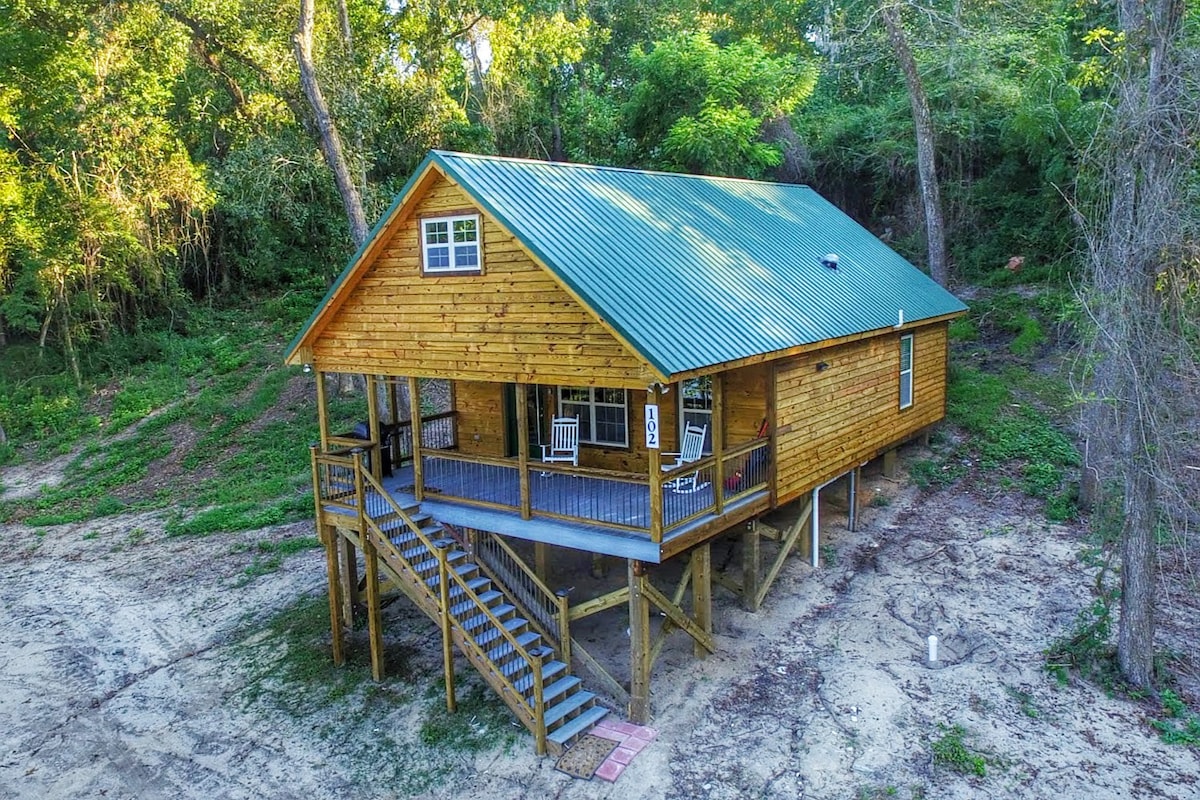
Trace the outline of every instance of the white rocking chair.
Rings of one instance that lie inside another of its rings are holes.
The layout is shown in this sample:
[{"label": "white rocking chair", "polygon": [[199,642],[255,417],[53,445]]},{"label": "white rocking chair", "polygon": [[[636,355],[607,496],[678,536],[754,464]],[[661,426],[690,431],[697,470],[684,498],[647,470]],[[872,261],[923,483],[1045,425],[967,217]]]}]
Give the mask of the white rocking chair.
[{"label": "white rocking chair", "polygon": [[[698,427],[688,423],[685,428],[681,446],[681,453],[662,453],[664,457],[674,457],[674,462],[669,464],[663,463],[660,468],[665,472],[671,471],[681,466],[695,462],[703,457],[703,448],[707,433],[707,425]],[[663,485],[678,493],[690,493],[698,491],[708,486],[707,482],[699,483],[699,470],[669,480]]]},{"label": "white rocking chair", "polygon": [[[551,433],[551,443],[542,445],[542,463],[568,463],[578,467],[579,433],[579,417],[557,417],[552,420]],[[551,473],[543,472],[542,476],[547,476]]]}]

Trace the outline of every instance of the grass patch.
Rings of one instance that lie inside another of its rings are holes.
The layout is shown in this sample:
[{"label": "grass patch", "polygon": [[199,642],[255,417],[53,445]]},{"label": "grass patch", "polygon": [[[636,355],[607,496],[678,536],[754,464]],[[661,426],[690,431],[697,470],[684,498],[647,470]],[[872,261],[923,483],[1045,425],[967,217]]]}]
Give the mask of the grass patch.
[{"label": "grass patch", "polygon": [[1181,698],[1170,689],[1164,689],[1161,695],[1162,717],[1151,721],[1151,725],[1159,734],[1164,743],[1200,747],[1200,716],[1190,710]]},{"label": "grass patch", "polygon": [[938,724],[942,735],[932,742],[933,762],[963,775],[985,778],[987,774],[987,758],[969,747],[965,742],[966,730],[960,725],[949,726]]},{"label": "grass patch", "polygon": [[914,480],[922,488],[950,483],[969,473],[968,463],[987,475],[990,482],[1020,487],[1026,495],[1044,500],[1048,517],[1058,522],[1075,516],[1076,488],[1067,482],[1068,473],[1080,463],[1080,457],[1070,438],[1056,427],[1052,419],[1032,404],[1018,401],[1012,390],[1015,381],[1009,376],[1002,377],[969,367],[953,366],[950,371],[947,398],[948,419],[971,435],[967,441],[940,453],[936,459],[916,462],[911,471]]},{"label": "grass patch", "polygon": [[171,536],[192,535],[205,535],[220,532],[232,532],[257,529],[305,518],[312,513],[313,500],[310,494],[266,502],[252,500],[232,502],[205,510],[187,518],[178,513],[166,523],[166,533]]},{"label": "grass patch", "polygon": [[243,570],[246,577],[251,579],[275,572],[279,569],[285,557],[301,552],[322,547],[321,542],[315,537],[296,537],[277,541],[260,541],[255,547],[255,554],[251,564]]},{"label": "grass patch", "polygon": [[385,642],[389,678],[378,684],[371,677],[367,643],[349,636],[346,665],[338,667],[331,662],[327,597],[320,595],[303,598],[267,620],[264,632],[252,631],[237,653],[248,679],[238,696],[245,707],[266,715],[283,714],[320,741],[327,759],[354,766],[351,777],[359,791],[370,796],[412,796],[427,793],[463,764],[464,754],[510,747],[520,740],[529,743],[502,702],[472,673],[458,675],[458,711],[446,711],[435,625],[428,623],[432,644],[429,654]]},{"label": "grass patch", "polygon": [[[18,346],[5,349],[0,377],[0,421],[23,452],[42,456],[79,447],[78,454],[66,468],[63,483],[32,498],[9,501],[0,506],[0,517],[41,526],[83,521],[130,510],[177,506],[180,510],[170,524],[172,534],[198,534],[249,529],[298,519],[311,513],[308,443],[317,438],[316,416],[307,401],[279,409],[282,393],[298,371],[279,366],[280,346],[266,326],[244,310],[197,309],[176,329],[145,330],[98,345],[81,356],[89,383],[80,391],[61,374],[42,379],[38,375],[55,367]],[[91,412],[93,393],[112,398],[104,418]],[[362,397],[335,399],[330,405],[339,413],[352,404],[362,416]],[[0,455],[0,463],[19,457],[18,448],[10,443]],[[117,384],[110,381],[113,374],[123,375]]]}]

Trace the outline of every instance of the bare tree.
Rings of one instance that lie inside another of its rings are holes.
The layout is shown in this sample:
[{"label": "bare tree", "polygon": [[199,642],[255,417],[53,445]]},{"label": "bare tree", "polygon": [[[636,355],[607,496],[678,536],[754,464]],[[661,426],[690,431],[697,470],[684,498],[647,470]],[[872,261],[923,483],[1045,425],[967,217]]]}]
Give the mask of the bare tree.
[{"label": "bare tree", "polygon": [[932,117],[924,87],[901,21],[899,3],[894,0],[885,0],[881,13],[895,58],[903,73],[910,100],[914,123],[918,169],[918,183],[924,212],[930,274],[938,284],[945,286],[950,278],[946,251],[944,217],[937,176],[935,149],[935,137]]},{"label": "bare tree", "polygon": [[311,107],[318,132],[323,155],[332,172],[348,218],[351,237],[356,249],[362,246],[369,233],[360,193],[351,176],[340,137],[319,84],[313,57],[314,0],[300,0],[300,11],[297,29],[293,37],[293,48],[299,69],[302,87]]},{"label": "bare tree", "polygon": [[1187,232],[1195,218],[1186,196],[1195,158],[1187,126],[1196,118],[1195,95],[1181,83],[1187,74],[1180,57],[1184,0],[1120,0],[1118,8],[1125,41],[1115,60],[1114,103],[1092,151],[1101,193],[1088,233],[1088,284],[1083,298],[1094,323],[1091,365],[1091,403],[1085,414],[1088,470],[1095,486],[1120,492],[1121,609],[1117,648],[1119,669],[1133,686],[1152,687],[1158,552],[1156,533],[1161,522],[1180,507],[1161,501],[1178,491],[1177,442],[1172,426],[1177,402],[1195,404],[1196,398],[1180,391],[1185,364],[1196,365],[1186,343],[1164,286],[1178,280],[1188,243]]}]

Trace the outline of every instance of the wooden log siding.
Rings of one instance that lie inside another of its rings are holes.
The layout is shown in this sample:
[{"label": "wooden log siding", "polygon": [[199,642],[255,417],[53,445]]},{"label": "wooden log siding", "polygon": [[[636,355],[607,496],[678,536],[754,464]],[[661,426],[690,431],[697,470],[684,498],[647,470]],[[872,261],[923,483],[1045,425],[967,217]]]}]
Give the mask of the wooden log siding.
[{"label": "wooden log siding", "polygon": [[458,427],[459,451],[466,454],[500,457],[505,457],[505,419],[503,409],[503,396],[504,384],[473,381],[460,381],[454,383]]},{"label": "wooden log siding", "polygon": [[[941,323],[919,328],[911,328],[804,355],[780,364],[775,374],[778,409],[777,478],[778,504],[782,505],[876,455],[884,448],[913,434],[943,417],[945,404],[947,324]],[[914,333],[914,403],[909,409],[899,409],[899,338]],[[823,361],[831,366],[819,372],[816,365]]]},{"label": "wooden log siding", "polygon": [[423,275],[419,227],[421,217],[474,212],[469,197],[451,182],[438,176],[417,201],[413,213],[397,227],[391,239],[376,251],[375,259],[342,306],[312,346],[312,360],[324,370],[489,381],[644,388],[655,380],[648,367],[629,351],[531,259],[518,242],[480,211],[483,260],[482,275]]}]

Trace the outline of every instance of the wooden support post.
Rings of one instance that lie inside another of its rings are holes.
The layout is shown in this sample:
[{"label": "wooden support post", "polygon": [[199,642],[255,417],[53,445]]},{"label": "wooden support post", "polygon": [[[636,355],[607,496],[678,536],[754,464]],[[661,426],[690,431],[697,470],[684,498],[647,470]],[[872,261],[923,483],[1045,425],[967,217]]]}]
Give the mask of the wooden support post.
[{"label": "wooden support post", "polygon": [[722,373],[718,373],[712,376],[712,419],[713,423],[712,438],[712,446],[716,459],[714,467],[714,484],[715,512],[718,516],[724,513],[725,477],[725,466],[723,454],[725,438],[724,433],[723,392],[724,381]]},{"label": "wooden support post", "polygon": [[805,525],[811,523],[811,503],[783,534],[780,539],[780,547],[771,565],[767,570],[758,587],[758,592],[754,600],[756,608],[760,607],[771,587],[779,575],[786,560],[798,540],[803,541],[801,534]]},{"label": "wooden support post", "polygon": [[749,524],[743,534],[743,554],[742,605],[748,611],[756,613],[759,609],[758,603],[759,591],[759,576],[761,565],[761,558],[760,537],[755,525]]},{"label": "wooden support post", "polygon": [[407,380],[409,397],[413,463],[414,498],[418,503],[423,501],[424,494],[423,462],[421,452],[422,447],[421,414],[420,392],[418,378],[409,376]]},{"label": "wooden support post", "polygon": [[548,583],[549,567],[549,545],[543,542],[535,542],[535,573],[538,579],[544,583]]},{"label": "wooden support post", "polygon": [[809,535],[800,535],[797,540],[797,550],[800,557],[806,561],[811,561],[813,555],[811,529],[811,512],[805,518],[804,523],[806,527],[805,532]]},{"label": "wooden support post", "polygon": [[320,438],[321,452],[329,452],[329,434],[328,403],[326,387],[326,374],[321,371],[314,372],[316,380],[316,396]]},{"label": "wooden support post", "polygon": [[376,681],[382,681],[384,671],[378,564],[378,560],[374,545],[369,537],[365,505],[364,452],[361,448],[354,448],[353,457],[355,484],[355,493],[359,538],[363,550],[366,572],[366,585],[369,645],[373,676]]},{"label": "wooden support post", "polygon": [[[379,411],[377,397],[377,376],[373,374],[366,374],[365,378],[367,399],[367,415],[369,438],[372,443],[370,454],[370,464],[372,474],[377,481],[382,481],[384,471],[382,461],[382,441],[380,435],[380,428]],[[390,472],[390,465],[387,471]]]},{"label": "wooden support post", "polygon": [[452,628],[450,613],[450,583],[448,558],[451,544],[445,541],[436,542],[439,573],[439,601],[441,616],[442,645],[444,666],[444,680],[446,692],[447,709],[451,712],[456,711],[455,679],[453,665],[453,651]]},{"label": "wooden support post", "polygon": [[388,424],[391,432],[390,436],[391,454],[392,463],[390,467],[394,467],[401,463],[402,459],[401,453],[399,427],[399,409],[397,388],[395,379],[388,375],[386,379],[388,410]]},{"label": "wooden support post", "polygon": [[[692,590],[693,615],[697,626],[710,636],[713,630],[712,619],[712,592],[711,549],[710,542],[705,542],[694,549],[691,556]],[[694,657],[705,658],[709,651],[698,641],[694,641]]]},{"label": "wooden support post", "polygon": [[377,551],[370,540],[364,535],[363,546],[365,565],[368,630],[373,679],[382,682],[385,674],[385,661],[382,629],[380,588]]},{"label": "wooden support post", "polygon": [[882,470],[884,477],[895,480],[898,476],[898,450],[894,448],[884,453]]},{"label": "wooden support post", "polygon": [[559,654],[562,661],[570,667],[572,663],[572,644],[570,630],[569,595],[570,589],[560,589],[556,592],[558,637],[559,645]]},{"label": "wooden support post", "polygon": [[[517,418],[517,425],[519,472],[520,511],[522,519],[531,519],[531,497],[529,463],[529,432],[527,406],[528,386],[524,383],[517,383],[515,394],[515,411]],[[543,573],[539,572],[539,578],[545,579]]]},{"label": "wooden support post", "polygon": [[860,471],[860,467],[856,467],[848,473],[847,488],[847,494],[848,516],[847,527],[850,532],[856,532],[857,528],[858,500],[858,486]]},{"label": "wooden support post", "polygon": [[317,535],[324,548],[326,556],[329,609],[330,613],[332,656],[335,664],[340,666],[345,663],[341,590],[338,571],[337,533],[335,528],[322,523],[322,498],[320,473],[321,467],[318,463],[319,444],[310,444]]},{"label": "wooden support post", "polygon": [[607,576],[607,566],[604,554],[592,552],[590,575],[594,578],[599,579]]},{"label": "wooden support post", "polygon": [[[656,544],[661,544],[663,531],[663,494],[661,462],[661,448],[648,448],[648,462],[650,501],[650,521],[649,530],[651,541]],[[647,392],[647,403],[659,406],[660,390],[657,384]],[[661,444],[661,434],[659,438]]]},{"label": "wooden support post", "polygon": [[321,540],[325,546],[327,565],[327,578],[329,589],[329,606],[331,625],[331,642],[333,662],[339,666],[345,664],[344,635],[344,625],[342,611],[342,595],[338,572],[338,535],[334,527],[318,524]]},{"label": "wooden support post", "polygon": [[347,537],[343,535],[339,537],[342,543],[340,564],[341,570],[343,617],[349,625],[353,625],[354,606],[359,602],[357,557],[357,553],[354,543]]},{"label": "wooden support post", "polygon": [[646,578],[644,565],[639,561],[630,559],[628,565],[631,667],[629,719],[636,724],[647,724],[650,716],[649,698],[650,688],[650,645],[649,600],[645,593]]}]

